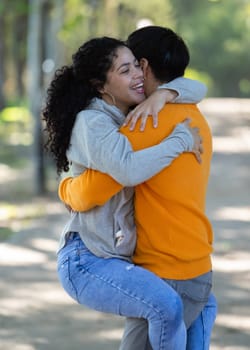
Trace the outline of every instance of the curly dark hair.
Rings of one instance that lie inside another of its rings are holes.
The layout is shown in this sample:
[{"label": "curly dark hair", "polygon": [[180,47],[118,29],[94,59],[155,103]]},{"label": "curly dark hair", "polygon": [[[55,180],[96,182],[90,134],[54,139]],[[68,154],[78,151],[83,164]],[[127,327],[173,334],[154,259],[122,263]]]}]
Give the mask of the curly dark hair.
[{"label": "curly dark hair", "polygon": [[42,116],[46,126],[45,131],[48,135],[48,140],[44,147],[52,155],[55,161],[58,174],[69,169],[69,163],[66,154],[66,152],[70,145],[70,139],[77,113],[86,108],[93,97],[100,97],[99,89],[106,81],[107,73],[112,66],[113,60],[119,47],[126,46],[124,42],[119,40],[107,37],[92,39],[82,45],[72,57],[72,65],[64,66],[57,70],[53,79],[47,91],[46,105],[42,112]]}]

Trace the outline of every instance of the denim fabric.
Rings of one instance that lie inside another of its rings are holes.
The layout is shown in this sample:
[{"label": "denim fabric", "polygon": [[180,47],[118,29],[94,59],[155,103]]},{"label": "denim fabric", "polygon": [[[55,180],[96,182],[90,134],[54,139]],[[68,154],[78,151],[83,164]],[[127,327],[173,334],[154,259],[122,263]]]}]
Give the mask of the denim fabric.
[{"label": "denim fabric", "polygon": [[217,302],[215,297],[211,292],[207,303],[198,317],[192,324],[187,333],[187,345],[186,350],[209,350],[212,331],[215,321],[217,313]]},{"label": "denim fabric", "polygon": [[209,272],[195,278],[190,279],[186,280],[178,280],[164,279],[164,281],[170,285],[181,297],[183,303],[184,313],[183,311],[184,316],[184,320],[187,330],[196,319],[207,303],[212,287],[212,271]]},{"label": "denim fabric", "polygon": [[152,273],[146,270],[121,259],[113,258],[106,259],[97,257],[87,249],[78,235],[74,234],[67,242],[66,246],[59,251],[58,256],[58,274],[62,285],[68,294],[79,303],[98,311],[112,313],[128,317],[134,317],[146,319],[148,323],[148,334],[153,350],[185,350],[186,346],[186,332],[185,325],[183,321],[183,313],[181,300],[177,293],[168,285],[163,281]]},{"label": "denim fabric", "polygon": [[[197,318],[190,327],[187,332],[187,341],[186,350],[209,350],[211,335],[215,320],[217,312],[217,303],[215,297],[211,292],[207,303]],[[148,338],[148,325],[146,320],[135,318],[127,318],[126,321],[125,328],[123,336],[119,350],[152,350]]]}]

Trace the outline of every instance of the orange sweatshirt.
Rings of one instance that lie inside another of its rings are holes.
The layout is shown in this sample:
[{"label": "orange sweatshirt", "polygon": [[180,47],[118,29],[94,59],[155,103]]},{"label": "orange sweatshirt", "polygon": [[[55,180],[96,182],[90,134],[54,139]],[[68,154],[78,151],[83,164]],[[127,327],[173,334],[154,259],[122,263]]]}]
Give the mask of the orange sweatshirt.
[{"label": "orange sweatshirt", "polygon": [[[159,113],[159,124],[157,129],[153,128],[149,120],[144,133],[138,130],[131,132],[126,128],[122,128],[121,132],[127,136],[135,151],[158,143],[170,133],[175,125],[188,117],[192,117],[192,123],[199,128],[203,141],[204,151],[201,164],[198,163],[193,154],[189,153],[183,154],[179,157],[168,167],[146,182],[135,187],[135,213],[137,232],[137,244],[133,260],[137,264],[152,271],[162,278],[179,279],[187,279],[196,277],[211,270],[211,258],[213,234],[210,223],[205,214],[205,207],[206,195],[212,152],[211,133],[206,121],[195,105],[169,104]],[[87,210],[94,206],[103,204],[123,187],[107,175],[92,170],[88,170],[77,178],[67,178],[62,181],[59,188],[59,195],[61,199],[75,210],[80,211]]]}]

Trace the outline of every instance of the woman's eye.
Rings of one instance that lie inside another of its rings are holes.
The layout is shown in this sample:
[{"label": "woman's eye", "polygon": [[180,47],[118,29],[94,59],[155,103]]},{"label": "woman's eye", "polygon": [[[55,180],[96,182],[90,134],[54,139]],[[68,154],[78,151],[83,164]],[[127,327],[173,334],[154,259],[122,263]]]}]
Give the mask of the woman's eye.
[{"label": "woman's eye", "polygon": [[121,71],[121,74],[125,74],[129,72],[129,70],[127,69],[123,71]]}]

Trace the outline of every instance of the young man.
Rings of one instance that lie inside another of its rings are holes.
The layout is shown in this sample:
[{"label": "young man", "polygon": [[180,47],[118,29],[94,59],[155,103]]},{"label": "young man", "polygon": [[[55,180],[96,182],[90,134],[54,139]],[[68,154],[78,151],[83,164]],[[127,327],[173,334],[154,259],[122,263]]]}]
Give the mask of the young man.
[{"label": "young man", "polygon": [[[131,133],[126,127],[119,130],[127,136],[135,150],[151,146],[160,142],[165,136],[166,132],[170,133],[174,126],[188,116],[199,129],[203,139],[204,151],[200,165],[191,154],[184,154],[174,161],[172,165],[144,183],[135,187],[135,215],[137,231],[137,245],[133,259],[134,263],[143,267],[153,272],[163,279],[178,292],[182,299],[184,308],[184,319],[188,332],[187,350],[202,350],[209,349],[210,337],[216,314],[216,302],[214,297],[211,293],[212,279],[212,270],[211,257],[213,235],[211,225],[205,214],[205,204],[212,152],[212,143],[210,130],[205,119],[195,105],[181,104],[167,104],[159,114],[159,124],[157,128],[153,128],[149,120],[143,133],[137,129]],[[145,77],[144,87],[146,96],[150,95],[162,84],[184,75],[185,69],[189,62],[189,55],[188,50],[183,40],[170,29],[154,26],[140,29],[131,34],[128,39],[128,44],[136,57],[140,61]],[[89,170],[77,178],[64,180],[60,189],[60,197],[75,210],[86,210],[96,205],[101,205],[123,187],[106,175]],[[127,319],[125,331],[120,350],[126,350],[151,349],[147,339],[147,325],[143,319]]]}]

